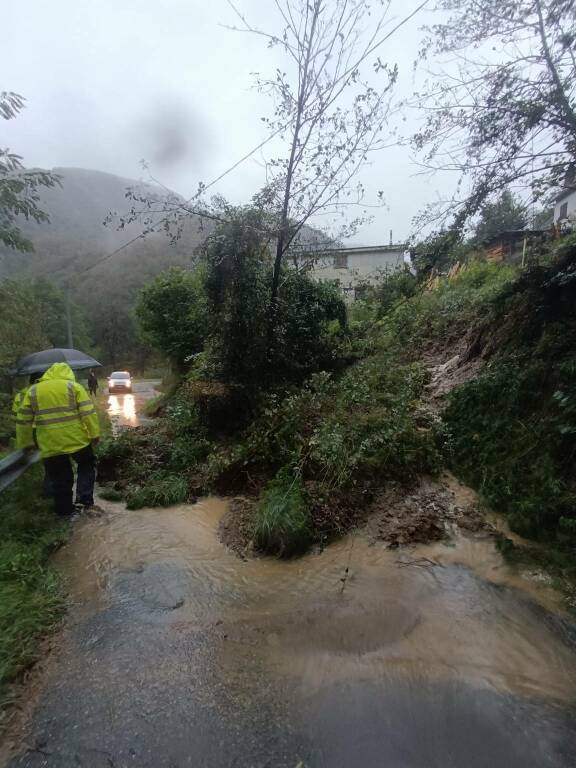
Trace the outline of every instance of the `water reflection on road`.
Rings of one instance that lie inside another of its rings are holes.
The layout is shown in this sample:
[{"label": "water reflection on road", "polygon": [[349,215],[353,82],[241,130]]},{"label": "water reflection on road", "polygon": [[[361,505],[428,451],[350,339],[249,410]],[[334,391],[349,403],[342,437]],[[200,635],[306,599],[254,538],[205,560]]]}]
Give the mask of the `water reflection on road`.
[{"label": "water reflection on road", "polygon": [[135,399],[134,395],[109,395],[108,400],[108,412],[111,418],[117,422],[121,419],[125,426],[135,427],[138,423],[138,419],[136,411]]},{"label": "water reflection on road", "polygon": [[112,394],[107,394],[107,411],[112,423],[113,432],[117,434],[123,428],[133,428],[145,424],[148,420],[143,411],[144,404],[158,394],[156,388],[160,384],[159,379],[133,381],[133,393],[124,395]]}]

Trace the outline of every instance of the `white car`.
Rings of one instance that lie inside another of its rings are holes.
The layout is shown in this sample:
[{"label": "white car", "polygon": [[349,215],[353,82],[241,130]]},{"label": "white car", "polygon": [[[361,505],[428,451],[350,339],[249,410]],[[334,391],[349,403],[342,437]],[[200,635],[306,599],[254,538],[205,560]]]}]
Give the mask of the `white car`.
[{"label": "white car", "polygon": [[128,393],[132,393],[132,382],[130,373],[126,371],[118,371],[112,373],[108,378],[108,390],[110,394]]}]

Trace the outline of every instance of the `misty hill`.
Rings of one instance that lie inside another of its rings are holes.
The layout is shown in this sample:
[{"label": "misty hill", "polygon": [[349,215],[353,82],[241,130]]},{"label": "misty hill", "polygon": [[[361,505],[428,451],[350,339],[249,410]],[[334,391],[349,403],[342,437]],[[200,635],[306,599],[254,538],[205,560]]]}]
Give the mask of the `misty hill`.
[{"label": "misty hill", "polygon": [[195,249],[212,229],[212,223],[198,218],[187,223],[181,240],[172,247],[164,234],[154,234],[136,242],[109,259],[104,258],[142,232],[143,224],[134,223],[119,231],[117,221],[105,226],[104,221],[111,211],[125,216],[133,203],[126,198],[126,189],[134,186],[161,197],[166,194],[161,188],[99,171],[69,168],[55,168],[55,172],[61,176],[62,186],[42,191],[41,206],[50,216],[50,223],[20,222],[21,229],[34,243],[35,251],[30,254],[15,253],[6,249],[0,251],[0,278],[20,274],[47,276],[59,283],[76,275],[83,285],[74,285],[74,292],[84,293],[83,286],[94,282],[120,274],[129,284],[123,288],[137,288],[163,269],[172,264],[190,263]]},{"label": "misty hill", "polygon": [[[89,305],[99,304],[105,296],[107,305],[117,300],[131,305],[138,289],[160,272],[172,265],[185,266],[194,262],[196,249],[214,228],[214,221],[198,216],[187,219],[180,239],[173,246],[164,232],[150,234],[116,253],[117,249],[142,233],[144,223],[133,223],[122,229],[118,228],[119,218],[106,225],[104,221],[111,211],[121,216],[129,212],[134,203],[125,195],[129,186],[161,199],[179,197],[158,186],[98,171],[76,168],[55,168],[54,172],[61,177],[62,186],[41,191],[41,208],[49,214],[50,222],[41,224],[24,220],[18,223],[25,235],[33,241],[35,251],[27,255],[0,248],[0,277],[31,276],[46,277],[58,284],[68,283],[76,300]],[[310,244],[326,241],[326,236],[318,230],[305,226],[300,239]]]}]

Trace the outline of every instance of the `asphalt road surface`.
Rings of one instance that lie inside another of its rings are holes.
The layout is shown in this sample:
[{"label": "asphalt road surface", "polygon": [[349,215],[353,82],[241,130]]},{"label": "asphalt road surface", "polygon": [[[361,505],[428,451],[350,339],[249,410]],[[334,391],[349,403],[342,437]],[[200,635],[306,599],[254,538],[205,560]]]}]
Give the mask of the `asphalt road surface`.
[{"label": "asphalt road surface", "polygon": [[[491,538],[476,536],[405,550],[389,551],[357,534],[298,560],[286,562],[270,559],[240,560],[220,543],[216,529],[228,502],[215,498],[179,508],[127,511],[122,505],[103,502],[105,516],[77,522],[72,540],[55,558],[70,588],[71,604],[66,624],[45,666],[30,685],[28,712],[14,738],[9,768],[187,768],[573,768],[576,764],[576,634],[572,622],[558,610],[557,597],[545,583],[525,579],[502,561]],[[153,391],[153,382],[137,382],[135,407]],[[119,423],[128,427],[138,422],[124,406]]]}]

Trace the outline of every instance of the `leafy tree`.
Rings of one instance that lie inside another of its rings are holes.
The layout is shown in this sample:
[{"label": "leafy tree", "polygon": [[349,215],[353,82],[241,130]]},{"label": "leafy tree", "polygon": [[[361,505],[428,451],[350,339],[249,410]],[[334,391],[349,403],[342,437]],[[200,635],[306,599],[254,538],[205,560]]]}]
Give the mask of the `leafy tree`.
[{"label": "leafy tree", "polygon": [[207,240],[202,250],[202,255],[206,270],[205,285],[208,309],[212,324],[209,343],[212,362],[216,364],[219,375],[225,380],[247,385],[254,384],[254,370],[259,371],[261,377],[266,370],[266,344],[265,339],[266,307],[269,294],[270,256],[266,240],[262,234],[265,216],[261,210],[249,209],[227,210],[227,222],[220,225]]},{"label": "leafy tree", "polygon": [[102,362],[108,363],[114,367],[118,366],[120,362],[130,360],[141,345],[138,334],[132,308],[116,296],[107,296],[102,299],[97,312],[93,312],[90,318],[90,333],[95,344],[102,354],[103,358]]},{"label": "leafy tree", "polygon": [[157,277],[141,291],[136,308],[136,313],[146,338],[175,364],[178,369],[183,370],[189,358],[203,349],[204,342],[210,327],[210,319],[206,313],[206,300],[200,272],[192,272],[176,267],[168,270]]},{"label": "leafy tree", "polygon": [[437,0],[438,23],[429,28],[422,50],[422,59],[434,55],[444,63],[439,75],[434,77],[417,101],[427,112],[425,126],[414,138],[416,148],[423,153],[425,165],[431,170],[450,170],[459,174],[461,182],[456,197],[428,210],[424,218],[443,222],[455,213],[457,225],[476,213],[490,196],[511,185],[524,185],[535,199],[559,184],[576,155],[576,4],[569,0]]},{"label": "leafy tree", "polygon": [[49,342],[40,312],[35,300],[33,289],[30,284],[23,281],[5,281],[0,283],[0,376],[6,378],[19,357],[49,346]]},{"label": "leafy tree", "polygon": [[[260,150],[274,138],[285,143],[285,152],[266,161],[267,184],[254,200],[256,206],[268,211],[268,220],[262,223],[262,235],[273,243],[273,262],[267,318],[267,344],[271,354],[278,315],[283,261],[289,251],[294,260],[312,250],[303,231],[307,222],[317,214],[340,214],[346,206],[363,206],[364,188],[355,181],[375,151],[391,145],[383,136],[392,91],[397,78],[397,68],[382,62],[378,54],[391,36],[425,5],[427,0],[392,26],[388,17],[392,0],[278,0],[275,4],[278,15],[278,30],[270,32],[256,28],[230,3],[240,21],[240,26],[232,29],[256,35],[285,54],[286,63],[270,76],[258,76],[257,87],[272,97],[274,104],[272,117],[262,119],[269,129],[269,137],[243,159]],[[120,220],[122,226],[141,220],[146,233],[163,229],[174,238],[181,237],[183,222],[197,215],[224,223],[228,220],[204,201],[204,195],[210,185],[201,183],[196,195],[188,200],[133,191],[129,193],[135,205],[129,215]],[[351,233],[364,218],[365,212],[344,227],[341,234]]]},{"label": "leafy tree", "polygon": [[434,270],[447,270],[456,260],[455,254],[462,248],[462,235],[455,228],[443,230],[431,234],[422,241],[416,243],[412,250],[419,279],[425,278]]},{"label": "leafy tree", "polygon": [[273,268],[268,239],[262,234],[267,214],[258,208],[241,208],[228,210],[229,221],[220,225],[207,240],[203,252],[206,274],[205,283],[212,328],[209,340],[209,351],[214,368],[225,381],[237,383],[251,390],[301,381],[313,372],[334,365],[334,352],[338,334],[346,326],[346,309],[338,290],[331,285],[317,283],[292,267],[286,267],[281,274],[282,292],[275,325],[275,342],[272,350],[268,347],[267,324],[271,280]]},{"label": "leafy tree", "polygon": [[[286,55],[286,64],[270,77],[258,77],[257,84],[260,90],[271,95],[274,101],[273,118],[263,118],[271,134],[280,136],[286,143],[286,154],[268,161],[267,169],[269,208],[276,216],[274,258],[269,315],[270,333],[275,323],[283,257],[291,246],[298,246],[298,236],[307,220],[321,212],[334,212],[350,204],[361,205],[364,188],[353,181],[373,153],[387,144],[382,135],[388,111],[390,94],[397,78],[397,69],[382,62],[378,53],[397,27],[386,31],[390,1],[381,2],[379,7],[368,0],[334,0],[331,4],[321,0],[278,0],[277,5],[280,28],[276,33],[255,28],[238,12],[243,31],[263,36],[271,47],[278,47]],[[377,87],[368,82],[365,70],[369,68],[382,76],[382,81]]]},{"label": "leafy tree", "polygon": [[483,241],[487,240],[506,230],[521,230],[525,228],[527,223],[527,210],[525,205],[520,201],[508,190],[504,190],[494,202],[484,204],[481,209],[479,219],[475,229],[475,235],[478,240]]},{"label": "leafy tree", "polygon": [[[12,249],[25,252],[34,250],[31,241],[24,236],[17,225],[17,220],[20,215],[27,220],[31,219],[39,223],[48,221],[50,217],[39,207],[41,187],[53,187],[59,183],[58,176],[46,171],[25,169],[20,156],[0,147],[0,243]],[[14,119],[24,106],[25,101],[22,96],[12,92],[0,92],[0,117],[6,120]]]}]

